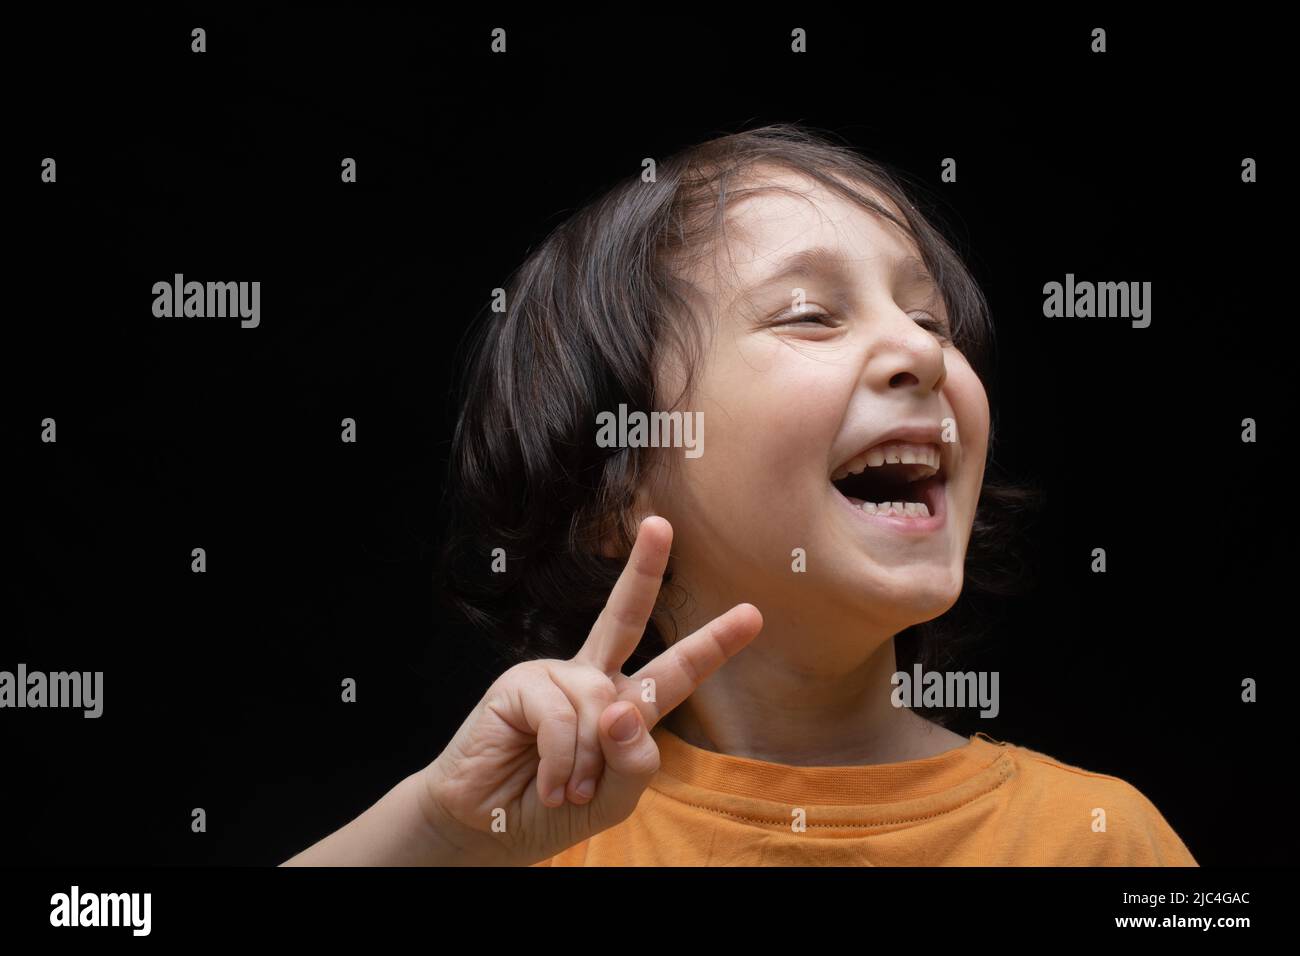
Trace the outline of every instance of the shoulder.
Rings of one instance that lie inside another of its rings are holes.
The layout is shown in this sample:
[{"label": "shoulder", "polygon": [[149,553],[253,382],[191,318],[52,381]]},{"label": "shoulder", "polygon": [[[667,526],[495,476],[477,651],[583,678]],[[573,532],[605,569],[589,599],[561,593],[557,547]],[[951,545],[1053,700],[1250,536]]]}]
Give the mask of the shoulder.
[{"label": "shoulder", "polygon": [[1013,757],[1017,768],[1017,810],[1040,828],[1039,835],[1058,833],[1062,851],[1082,865],[1140,866],[1145,865],[1194,866],[1198,865],[1178,834],[1152,801],[1128,780],[1111,774],[1089,770],[1032,748],[985,738],[1002,747]]}]

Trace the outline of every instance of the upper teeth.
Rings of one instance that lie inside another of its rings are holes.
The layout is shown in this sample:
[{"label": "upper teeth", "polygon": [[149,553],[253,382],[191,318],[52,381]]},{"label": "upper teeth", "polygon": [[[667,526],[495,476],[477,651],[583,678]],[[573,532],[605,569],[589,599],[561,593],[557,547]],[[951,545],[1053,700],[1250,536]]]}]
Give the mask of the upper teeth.
[{"label": "upper teeth", "polygon": [[841,467],[831,475],[832,480],[838,480],[852,474],[858,474],[870,467],[878,467],[888,463],[916,464],[924,467],[917,469],[917,477],[929,477],[938,472],[941,456],[939,447],[934,444],[917,444],[898,442],[888,442],[876,446],[862,453]]}]

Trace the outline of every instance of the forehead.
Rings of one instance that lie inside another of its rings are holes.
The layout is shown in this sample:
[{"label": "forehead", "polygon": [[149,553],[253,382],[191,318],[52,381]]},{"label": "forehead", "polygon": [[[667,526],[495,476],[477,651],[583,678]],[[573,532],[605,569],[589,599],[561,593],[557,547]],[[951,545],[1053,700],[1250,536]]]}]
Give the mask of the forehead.
[{"label": "forehead", "polygon": [[[751,177],[740,188],[761,187],[761,191],[748,192],[729,198],[724,232],[716,251],[714,277],[728,276],[742,288],[750,287],[800,252],[819,248],[831,251],[849,267],[869,267],[885,270],[906,268],[921,256],[914,239],[882,216],[832,189],[794,170],[768,170]],[[897,204],[879,190],[855,181],[851,186],[874,200],[900,218],[904,218]]]}]

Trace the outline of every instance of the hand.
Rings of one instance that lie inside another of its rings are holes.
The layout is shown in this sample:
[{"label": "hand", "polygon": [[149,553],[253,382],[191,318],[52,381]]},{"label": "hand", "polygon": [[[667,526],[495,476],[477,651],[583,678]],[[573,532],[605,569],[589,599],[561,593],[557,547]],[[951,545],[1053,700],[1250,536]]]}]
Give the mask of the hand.
[{"label": "hand", "polygon": [[439,757],[425,769],[427,813],[436,830],[459,849],[463,862],[480,865],[532,865],[628,818],[659,765],[659,752],[649,730],[761,631],[762,617],[753,605],[739,604],[672,646],[630,677],[620,670],[639,643],[658,596],[672,543],[672,526],[660,516],[643,520],[629,559],[581,650],[572,660],[534,660],[511,667],[489,689]]}]

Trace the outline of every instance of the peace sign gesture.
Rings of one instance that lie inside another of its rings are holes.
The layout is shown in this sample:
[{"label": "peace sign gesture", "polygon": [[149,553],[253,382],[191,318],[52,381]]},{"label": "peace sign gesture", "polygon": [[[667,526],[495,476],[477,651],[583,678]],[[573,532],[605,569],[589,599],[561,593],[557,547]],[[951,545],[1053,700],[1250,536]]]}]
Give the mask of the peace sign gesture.
[{"label": "peace sign gesture", "polygon": [[651,516],[642,521],[631,554],[603,610],[578,654],[570,660],[534,660],[511,667],[491,686],[438,758],[425,769],[429,816],[441,833],[462,851],[465,863],[493,865],[527,865],[544,860],[628,817],[659,766],[659,751],[649,731],[726,661],[751,641],[763,626],[761,616],[751,604],[737,605],[669,648],[630,677],[620,669],[635,650],[654,609],[671,547],[672,527],[664,518]]}]

